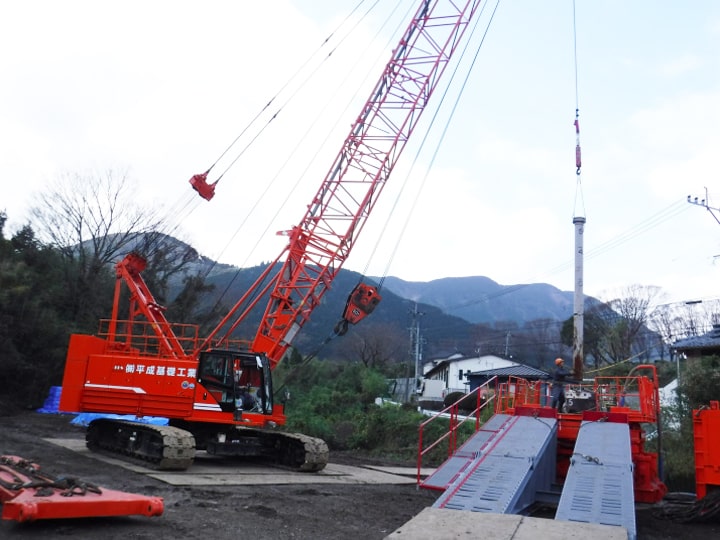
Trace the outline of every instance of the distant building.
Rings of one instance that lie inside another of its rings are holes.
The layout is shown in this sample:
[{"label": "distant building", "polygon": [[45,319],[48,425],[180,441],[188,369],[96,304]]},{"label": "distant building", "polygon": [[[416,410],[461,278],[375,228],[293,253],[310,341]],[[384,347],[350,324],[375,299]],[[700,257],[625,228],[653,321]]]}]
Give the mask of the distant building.
[{"label": "distant building", "polygon": [[425,398],[442,397],[453,392],[470,392],[496,375],[500,383],[506,381],[512,376],[529,380],[545,379],[549,377],[548,373],[539,369],[493,355],[487,355],[475,357],[466,357],[460,354],[456,354],[444,359],[436,359],[424,365],[424,388],[431,392],[431,395],[423,389]]},{"label": "distant building", "polygon": [[427,381],[443,381],[445,393],[458,392],[468,393],[471,389],[468,374],[475,372],[515,366],[520,364],[516,362],[492,355],[488,355],[473,357],[467,357],[458,353],[446,358],[435,359],[425,364],[423,368],[423,378]]},{"label": "distant building", "polygon": [[517,363],[513,365],[509,366],[477,371],[466,374],[470,384],[470,392],[496,376],[499,383],[505,382],[511,377],[523,379],[530,381],[545,380],[550,378],[550,374],[544,371],[534,367]]},{"label": "distant building", "polygon": [[720,324],[714,324],[711,331],[701,336],[694,336],[678,340],[671,346],[674,353],[684,355],[689,358],[704,356],[720,355]]}]

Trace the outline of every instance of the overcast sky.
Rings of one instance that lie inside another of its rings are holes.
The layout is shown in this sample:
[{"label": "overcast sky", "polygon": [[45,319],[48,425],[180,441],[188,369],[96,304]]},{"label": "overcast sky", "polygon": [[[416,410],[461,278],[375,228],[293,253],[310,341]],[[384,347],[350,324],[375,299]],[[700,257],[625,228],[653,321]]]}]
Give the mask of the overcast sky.
[{"label": "overcast sky", "polygon": [[[709,207],[720,208],[720,1],[576,0],[577,90],[571,0],[502,0],[490,23],[490,2],[455,78],[435,95],[434,108],[425,113],[423,132],[416,132],[345,267],[376,276],[387,273],[414,282],[445,277],[483,275],[505,285],[545,281],[563,290],[574,290],[574,216],[586,216],[584,293],[603,298],[634,284],[662,287],[667,303],[720,297],[720,214],[686,202],[687,196],[709,197]],[[0,165],[4,178],[0,208],[8,212],[10,233],[26,222],[32,196],[67,174],[96,175],[109,170],[132,179],[137,203],[149,204],[178,220],[176,234],[210,257],[243,267],[276,258],[285,241],[274,234],[298,223],[387,59],[398,30],[405,27],[415,0],[385,0],[364,18],[372,3],[367,1],[342,25],[359,0],[276,0],[272,2],[206,1],[25,1],[0,4]],[[213,171],[227,170],[210,203],[195,198],[186,180],[207,169],[240,133],[244,137]],[[583,161],[580,189],[575,171],[575,103],[579,105]],[[178,203],[192,199],[192,212],[178,213]],[[468,78],[465,73],[490,25]],[[268,112],[281,112],[271,123]]]}]

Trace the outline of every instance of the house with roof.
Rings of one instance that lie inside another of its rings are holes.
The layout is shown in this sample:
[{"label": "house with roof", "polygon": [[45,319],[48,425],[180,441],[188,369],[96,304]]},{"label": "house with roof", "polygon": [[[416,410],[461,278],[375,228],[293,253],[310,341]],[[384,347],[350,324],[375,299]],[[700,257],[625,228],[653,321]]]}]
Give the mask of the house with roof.
[{"label": "house with roof", "polygon": [[530,381],[544,380],[548,379],[552,376],[545,371],[534,367],[514,362],[514,365],[495,368],[465,374],[469,382],[469,390],[471,391],[480,386],[494,377],[500,382],[504,382],[508,381],[510,377],[524,379]]},{"label": "house with roof", "polygon": [[498,376],[498,381],[503,382],[512,376],[534,380],[548,378],[549,374],[539,369],[494,355],[488,355],[468,357],[458,353],[446,358],[435,359],[425,364],[423,368],[423,379],[419,399],[423,403],[442,402],[448,394],[459,392],[467,394],[494,376]]},{"label": "house with roof", "polygon": [[469,357],[456,353],[447,358],[434,359],[423,366],[423,380],[428,381],[443,381],[446,392],[462,392],[466,393],[470,391],[468,373],[511,366],[516,364],[516,362],[492,355]]},{"label": "house with roof", "polygon": [[687,358],[697,358],[703,356],[707,356],[720,355],[720,324],[713,324],[712,330],[709,332],[700,336],[693,336],[675,341],[672,346],[673,353],[683,355]]}]

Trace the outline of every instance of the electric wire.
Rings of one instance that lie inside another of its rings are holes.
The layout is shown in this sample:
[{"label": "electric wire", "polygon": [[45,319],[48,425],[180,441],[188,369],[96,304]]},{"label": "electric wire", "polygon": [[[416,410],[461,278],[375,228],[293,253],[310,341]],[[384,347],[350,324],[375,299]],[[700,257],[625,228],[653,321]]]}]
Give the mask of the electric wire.
[{"label": "electric wire", "polygon": [[[592,259],[600,256],[626,243],[668,221],[678,216],[690,208],[681,201],[676,201],[623,232],[591,249],[584,252],[584,259]],[[446,309],[452,310],[484,303],[496,298],[506,295],[536,283],[542,276],[537,276],[529,278],[528,283],[508,286],[497,292],[450,306]],[[551,276],[565,271],[574,264],[573,260],[568,260],[546,271],[543,276]]]}]

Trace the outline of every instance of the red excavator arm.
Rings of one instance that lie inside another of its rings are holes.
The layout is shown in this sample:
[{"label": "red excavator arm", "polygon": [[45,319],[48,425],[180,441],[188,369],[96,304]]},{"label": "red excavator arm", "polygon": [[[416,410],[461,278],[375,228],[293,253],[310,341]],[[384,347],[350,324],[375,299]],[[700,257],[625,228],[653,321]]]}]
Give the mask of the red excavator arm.
[{"label": "red excavator arm", "polygon": [[[279,362],[295,336],[310,316],[342,267],[376,202],[462,36],[481,1],[452,2],[427,0],[422,2],[361,111],[299,225],[284,233],[289,239],[283,252],[218,326],[200,349],[212,343],[224,344],[257,303],[246,304],[249,298],[258,298],[262,292],[270,296],[252,345],[252,351],[267,355],[273,367]],[[354,324],[373,309],[379,299],[376,291],[367,284],[350,294],[344,320]]]}]

